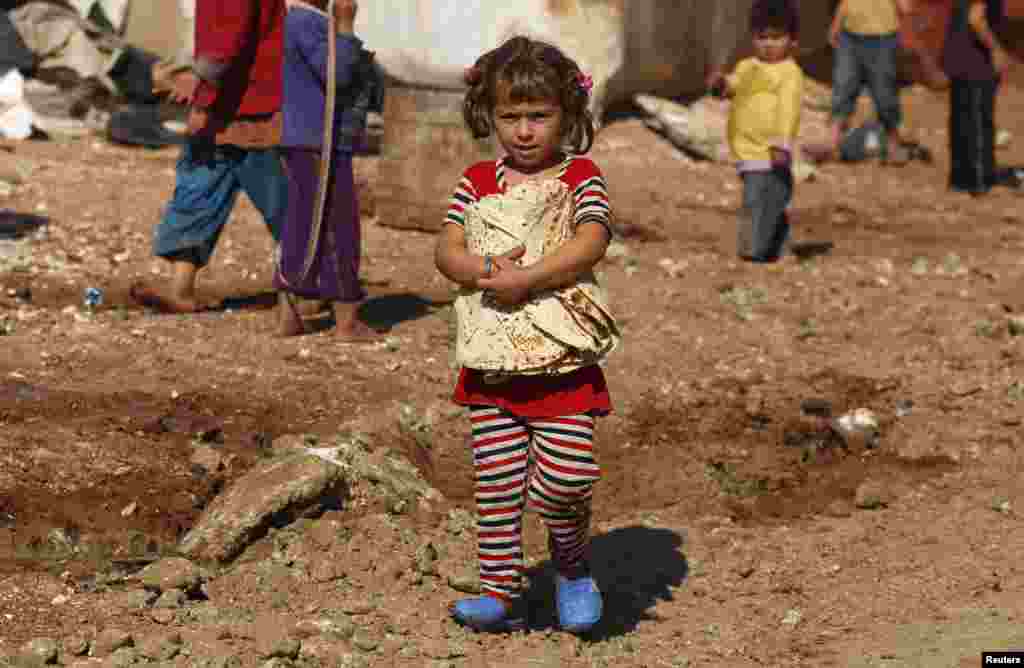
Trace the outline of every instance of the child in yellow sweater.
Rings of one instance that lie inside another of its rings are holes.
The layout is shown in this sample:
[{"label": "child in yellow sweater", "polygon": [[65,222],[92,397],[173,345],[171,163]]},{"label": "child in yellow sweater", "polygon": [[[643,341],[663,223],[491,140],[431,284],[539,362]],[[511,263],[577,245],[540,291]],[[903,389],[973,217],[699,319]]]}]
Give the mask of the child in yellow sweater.
[{"label": "child in yellow sweater", "polygon": [[744,187],[742,212],[738,230],[738,254],[743,259],[756,262],[775,262],[781,257],[789,232],[786,210],[792,198],[793,180],[791,169],[793,143],[799,128],[803,80],[803,72],[791,56],[799,28],[798,12],[791,0],[758,0],[753,5],[750,24],[755,56],[741,61],[730,75],[715,71],[708,80],[709,87],[718,94],[732,98],[727,132],[730,148],[737,161]]}]

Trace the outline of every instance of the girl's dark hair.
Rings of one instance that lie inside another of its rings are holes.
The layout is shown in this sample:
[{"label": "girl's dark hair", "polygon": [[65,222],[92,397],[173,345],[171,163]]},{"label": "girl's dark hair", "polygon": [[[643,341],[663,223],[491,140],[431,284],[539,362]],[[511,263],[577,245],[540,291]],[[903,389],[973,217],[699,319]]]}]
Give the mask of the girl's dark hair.
[{"label": "girl's dark hair", "polygon": [[750,29],[752,34],[767,30],[778,30],[783,32],[795,39],[799,34],[799,12],[792,0],[757,0],[751,9],[750,22]]},{"label": "girl's dark hair", "polygon": [[592,146],[595,134],[595,123],[589,108],[589,81],[585,79],[577,63],[553,45],[517,35],[497,48],[482,55],[466,73],[466,82],[469,87],[464,99],[463,114],[466,123],[475,138],[489,137],[493,131],[492,115],[500,94],[513,103],[546,100],[557,100],[563,112],[563,140],[566,147],[579,154],[586,153]]}]

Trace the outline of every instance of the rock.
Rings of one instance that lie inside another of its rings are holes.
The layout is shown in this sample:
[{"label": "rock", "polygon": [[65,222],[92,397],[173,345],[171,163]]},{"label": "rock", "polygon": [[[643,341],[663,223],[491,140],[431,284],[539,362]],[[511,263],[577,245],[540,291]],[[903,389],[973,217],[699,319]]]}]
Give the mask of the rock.
[{"label": "rock", "polygon": [[435,576],[438,574],[437,563],[439,556],[436,548],[432,543],[428,542],[419,547],[415,556],[415,567],[417,572],[422,575],[428,575]]},{"label": "rock", "polygon": [[299,621],[293,630],[293,634],[300,638],[307,638],[322,635],[338,639],[346,640],[352,637],[355,631],[355,627],[351,620],[346,617],[339,618],[323,618]]},{"label": "rock", "polygon": [[[88,638],[82,634],[73,634],[63,638],[61,643],[62,651],[66,656],[84,656],[89,652],[90,646]],[[66,664],[66,661],[61,662]]]},{"label": "rock", "polygon": [[363,655],[355,653],[346,653],[341,658],[338,664],[338,668],[370,668],[371,664],[370,659]]},{"label": "rock", "polygon": [[832,404],[827,400],[819,398],[812,398],[801,401],[801,410],[804,414],[817,417],[831,417],[832,413]]},{"label": "rock", "polygon": [[884,488],[878,483],[870,481],[866,481],[859,485],[855,494],[855,506],[860,509],[877,509],[886,505]]},{"label": "rock", "polygon": [[131,666],[137,662],[139,658],[139,654],[134,647],[122,647],[111,654],[102,664],[103,668],[124,668]]},{"label": "rock", "polygon": [[180,633],[173,631],[144,637],[137,644],[137,648],[140,655],[146,658],[161,661],[169,661],[180,653],[183,640]]},{"label": "rock", "polygon": [[377,606],[367,600],[357,600],[344,605],[343,610],[346,614],[355,616],[366,615],[375,611]]},{"label": "rock", "polygon": [[164,625],[171,624],[175,619],[175,611],[172,609],[162,608],[164,609],[154,609],[150,614],[150,619],[159,624]]},{"label": "rock", "polygon": [[59,645],[55,640],[48,638],[34,638],[26,643],[21,649],[20,653],[23,659],[41,664],[56,664],[59,651]]},{"label": "rock", "polygon": [[89,656],[100,658],[108,657],[121,648],[132,647],[134,644],[133,636],[129,633],[118,629],[105,629],[98,634],[94,640],[90,649]]},{"label": "rock", "polygon": [[455,574],[449,575],[448,580],[449,586],[457,591],[470,594],[479,594],[481,590],[478,573],[473,573]]},{"label": "rock", "polygon": [[724,106],[708,100],[701,100],[688,107],[667,99],[644,94],[634,96],[634,102],[650,116],[645,122],[649,127],[662,134],[679,148],[707,160],[719,162],[728,161],[728,151],[724,139],[725,116],[723,110]]},{"label": "rock", "polygon": [[841,416],[832,422],[833,431],[840,437],[848,448],[859,450],[876,448],[879,444],[879,423],[873,412],[865,408],[860,408]]},{"label": "rock", "polygon": [[201,445],[194,448],[190,462],[194,465],[201,467],[210,474],[214,474],[222,471],[225,467],[226,458],[214,447],[207,445]]},{"label": "rock", "polygon": [[120,594],[116,600],[116,604],[120,607],[130,610],[135,610],[150,607],[157,599],[158,595],[156,592],[144,589],[134,589]]},{"label": "rock", "polygon": [[1008,130],[1000,128],[996,131],[994,144],[996,148],[1004,148],[1010,145],[1013,139],[1012,133]]},{"label": "rock", "polygon": [[195,526],[185,537],[179,547],[187,557],[225,562],[235,557],[251,543],[264,535],[272,523],[290,522],[303,517],[316,516],[328,509],[340,507],[341,501],[346,495],[346,478],[340,467],[315,456],[297,454],[280,460],[271,461],[255,467],[215,500],[204,512]]},{"label": "rock", "polygon": [[460,535],[466,531],[470,531],[475,527],[476,521],[473,514],[460,508],[451,510],[448,514],[447,519],[447,531],[454,535]]},{"label": "rock", "polygon": [[440,639],[434,639],[425,643],[422,648],[423,654],[430,658],[441,660],[456,659],[466,656],[465,650],[460,644]]},{"label": "rock", "polygon": [[791,609],[786,612],[781,624],[792,628],[798,625],[802,620],[802,612],[796,609]]},{"label": "rock", "polygon": [[260,654],[262,658],[276,658],[293,660],[299,657],[301,649],[301,642],[294,638],[286,638],[275,639],[267,646],[260,649]]},{"label": "rock", "polygon": [[418,468],[404,456],[386,448],[370,449],[365,437],[357,435],[351,438],[341,440],[334,448],[310,448],[308,452],[336,464],[344,469],[353,483],[359,478],[374,484],[374,493],[382,498],[386,507],[395,514],[400,514],[413,504],[441,499],[442,495],[423,478]]},{"label": "rock", "polygon": [[1008,330],[1011,336],[1019,336],[1024,335],[1024,316],[1010,316],[1007,321]]},{"label": "rock", "polygon": [[373,652],[379,645],[379,641],[364,630],[357,630],[352,639],[352,645],[363,652]]},{"label": "rock", "polygon": [[188,597],[182,590],[174,589],[170,589],[161,593],[159,597],[154,604],[156,608],[169,609],[177,609],[182,607],[187,604]]},{"label": "rock", "polygon": [[179,556],[162,559],[147,566],[139,572],[138,577],[147,588],[162,591],[174,589],[189,593],[193,593],[199,590],[204,580],[201,569],[190,561]]}]

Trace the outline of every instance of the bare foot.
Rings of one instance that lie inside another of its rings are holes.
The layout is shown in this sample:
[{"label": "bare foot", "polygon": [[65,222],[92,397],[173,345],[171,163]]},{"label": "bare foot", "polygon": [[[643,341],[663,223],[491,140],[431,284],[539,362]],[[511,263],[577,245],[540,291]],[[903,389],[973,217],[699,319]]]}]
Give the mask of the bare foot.
[{"label": "bare foot", "polygon": [[135,283],[130,289],[129,293],[133,300],[142,305],[164,313],[195,313],[205,310],[209,307],[198,299],[179,296],[164,292],[157,288],[140,283]]},{"label": "bare foot", "polygon": [[298,336],[306,333],[306,328],[294,297],[284,292],[280,292],[278,301],[279,303],[279,327],[278,336],[283,337],[289,337]]},{"label": "bare foot", "polygon": [[383,336],[383,332],[374,329],[362,321],[357,319],[347,323],[339,323],[336,328],[336,337],[340,340],[346,342],[373,342],[381,340]]}]

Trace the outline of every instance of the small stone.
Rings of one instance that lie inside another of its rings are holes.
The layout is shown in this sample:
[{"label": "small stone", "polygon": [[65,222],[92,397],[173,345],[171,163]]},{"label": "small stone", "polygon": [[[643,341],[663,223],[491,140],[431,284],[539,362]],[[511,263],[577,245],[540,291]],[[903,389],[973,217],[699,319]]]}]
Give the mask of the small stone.
[{"label": "small stone", "polygon": [[266,658],[279,658],[293,660],[298,658],[301,648],[301,642],[293,638],[282,638],[273,644],[264,656]]},{"label": "small stone", "polygon": [[475,573],[471,574],[453,574],[448,576],[448,585],[453,589],[460,592],[471,594],[479,594],[481,590],[478,574]]},{"label": "small stone", "polygon": [[346,653],[339,659],[338,668],[370,668],[371,664],[368,658],[360,654],[354,653]]},{"label": "small stone", "polygon": [[997,512],[1004,514],[1012,514],[1012,504],[1007,498],[996,498],[993,502],[991,508]]},{"label": "small stone", "polygon": [[155,604],[155,608],[175,609],[183,607],[188,602],[188,597],[182,590],[174,589],[170,589],[161,593]]},{"label": "small stone", "polygon": [[90,644],[87,637],[81,634],[73,634],[63,638],[61,644],[62,650],[66,655],[73,656],[83,656],[87,654],[90,648]]},{"label": "small stone", "polygon": [[134,665],[140,657],[138,651],[133,647],[122,647],[112,653],[103,664],[103,668],[124,668]]},{"label": "small stone", "polygon": [[825,399],[817,398],[804,399],[801,403],[801,410],[804,414],[819,417],[831,417],[832,413],[832,406],[831,402]]},{"label": "small stone", "polygon": [[350,603],[342,609],[346,614],[356,616],[370,614],[377,608],[372,602],[363,600]]},{"label": "small stone", "polygon": [[181,634],[175,631],[145,637],[137,643],[137,648],[141,656],[151,659],[163,661],[167,661],[172,659],[180,653],[183,640]]},{"label": "small stone", "polygon": [[830,503],[826,511],[829,516],[837,518],[842,518],[849,517],[851,513],[847,505],[839,500],[835,500]]},{"label": "small stone", "polygon": [[174,622],[175,618],[175,611],[171,609],[154,609],[150,614],[150,618],[156,623],[163,625],[168,625]]},{"label": "small stone", "polygon": [[177,589],[186,592],[193,592],[199,589],[203,581],[201,569],[186,558],[174,557],[160,560],[147,566],[139,573],[139,577],[146,587],[159,591]]},{"label": "small stone", "polygon": [[363,652],[371,652],[377,649],[379,645],[379,641],[363,630],[358,630],[354,635],[352,639],[352,645]]},{"label": "small stone", "polygon": [[782,622],[783,625],[791,627],[791,628],[797,626],[802,620],[802,613],[796,609],[791,609],[786,612]]},{"label": "small stone", "polygon": [[119,649],[134,646],[134,641],[133,637],[130,633],[117,629],[105,629],[99,633],[93,642],[90,652],[90,656],[100,658],[109,656]]},{"label": "small stone", "polygon": [[858,486],[855,496],[855,506],[860,509],[873,510],[885,506],[884,491],[880,484],[871,481],[867,481]]},{"label": "small stone", "polygon": [[225,467],[225,457],[216,449],[210,446],[204,445],[195,448],[192,455],[190,462],[195,465],[199,466],[209,473],[214,474],[222,471]]},{"label": "small stone", "polygon": [[437,564],[439,556],[437,549],[432,543],[427,542],[417,550],[415,558],[416,571],[422,575],[438,575]]},{"label": "small stone", "polygon": [[43,664],[51,664],[56,663],[59,651],[59,645],[55,640],[48,638],[34,638],[25,644],[21,650],[21,654],[25,659]]}]

